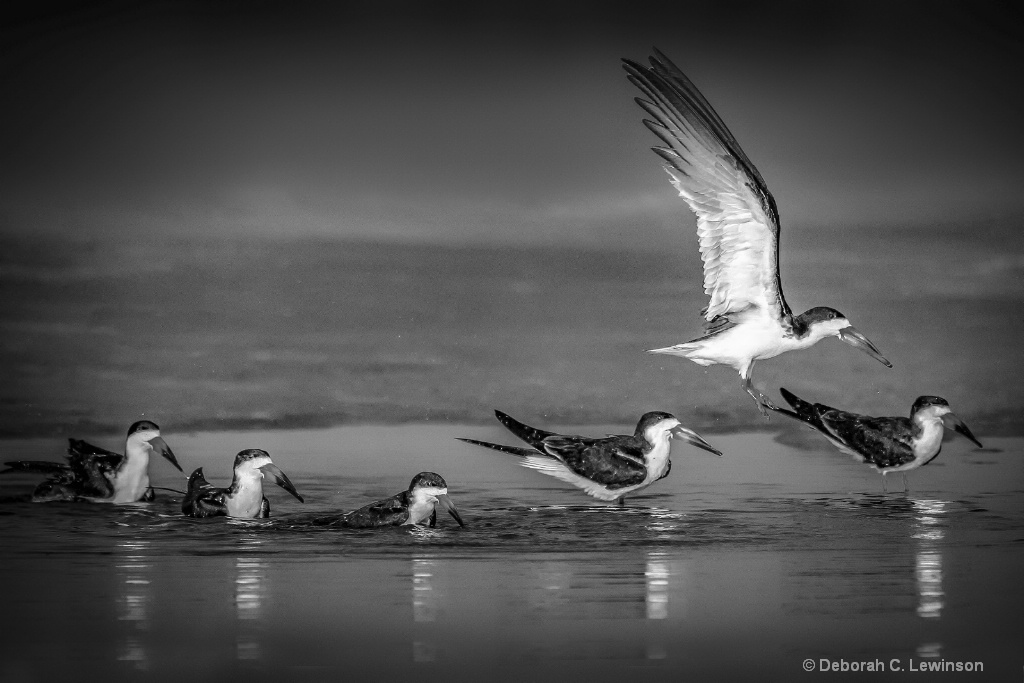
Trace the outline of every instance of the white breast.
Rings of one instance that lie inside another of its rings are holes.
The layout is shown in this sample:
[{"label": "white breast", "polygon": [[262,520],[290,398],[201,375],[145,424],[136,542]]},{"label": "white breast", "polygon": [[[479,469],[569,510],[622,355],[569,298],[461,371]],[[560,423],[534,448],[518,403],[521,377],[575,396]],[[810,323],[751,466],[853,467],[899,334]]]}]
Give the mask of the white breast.
[{"label": "white breast", "polygon": [[115,503],[129,503],[138,501],[144,497],[149,486],[148,467],[149,461],[148,452],[136,453],[131,449],[127,449],[125,466],[111,479],[111,484],[114,490],[114,495],[109,501]]},{"label": "white breast", "polygon": [[225,496],[225,502],[229,517],[254,518],[258,515],[263,500],[262,477],[259,478],[247,478],[239,482],[239,490],[232,496]]},{"label": "white breast", "polygon": [[648,473],[644,483],[647,484],[656,480],[663,476],[668,468],[670,456],[671,442],[666,439],[661,442],[656,444],[652,450],[646,455],[648,469]]}]

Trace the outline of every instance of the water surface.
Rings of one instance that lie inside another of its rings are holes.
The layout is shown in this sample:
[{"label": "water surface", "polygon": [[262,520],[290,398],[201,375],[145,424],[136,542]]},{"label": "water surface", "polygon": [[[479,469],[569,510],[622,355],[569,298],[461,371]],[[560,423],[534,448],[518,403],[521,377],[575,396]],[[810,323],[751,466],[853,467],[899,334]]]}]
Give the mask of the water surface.
[{"label": "water surface", "polygon": [[[142,672],[156,680],[245,676],[250,680],[341,680],[351,675],[448,680],[767,680],[822,679],[840,674],[802,672],[803,660],[894,662],[905,668],[927,662],[983,662],[982,674],[944,674],[943,680],[1017,680],[1022,667],[1024,534],[1022,439],[984,437],[983,452],[961,439],[948,441],[938,460],[909,476],[911,491],[883,494],[879,475],[799,432],[788,432],[787,445],[763,433],[715,436],[722,458],[676,444],[671,475],[620,507],[599,504],[556,481],[515,465],[514,458],[453,441],[454,435],[504,441],[502,428],[429,424],[294,431],[165,434],[186,470],[202,465],[212,483],[226,484],[232,453],[247,447],[266,447],[307,499],[303,505],[278,488],[269,491],[274,517],[265,521],[193,520],[179,516],[179,496],[163,492],[155,504],[118,507],[29,503],[30,477],[0,478],[0,581],[7,633],[0,643],[2,680],[130,679]],[[422,469],[442,473],[468,526],[463,530],[445,515],[435,529],[346,530],[315,525],[314,520],[399,491]],[[60,452],[58,440],[31,439],[2,441],[4,456],[43,457]],[[184,480],[163,462],[154,465],[157,486],[181,487]],[[907,674],[888,671],[871,680],[904,680]],[[610,425],[575,429],[598,434],[622,428]]]}]

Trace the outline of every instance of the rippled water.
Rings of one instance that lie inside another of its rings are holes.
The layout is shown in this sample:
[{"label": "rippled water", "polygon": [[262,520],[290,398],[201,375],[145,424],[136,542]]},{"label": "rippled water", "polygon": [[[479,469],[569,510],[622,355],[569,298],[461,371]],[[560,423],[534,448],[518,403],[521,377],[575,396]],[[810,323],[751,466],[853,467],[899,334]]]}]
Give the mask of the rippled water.
[{"label": "rippled water", "polygon": [[[178,496],[164,492],[154,504],[122,507],[29,503],[32,479],[18,475],[0,480],[0,582],[6,634],[0,642],[0,680],[129,679],[143,672],[155,679],[344,680],[346,676],[415,676],[423,680],[782,680],[835,677],[835,673],[804,674],[802,661],[879,661],[906,669],[927,662],[982,662],[985,670],[962,680],[1019,680],[1022,664],[1024,590],[1019,579],[1024,557],[1024,440],[982,438],[988,448],[977,452],[964,440],[949,440],[938,460],[909,476],[910,492],[882,494],[880,476],[796,431],[782,443],[762,433],[714,437],[722,459],[677,444],[671,475],[621,508],[598,504],[556,481],[517,466],[513,458],[452,441],[453,436],[503,440],[500,428],[411,425],[303,431],[165,434],[187,471],[202,464],[212,483],[225,484],[233,451],[265,446],[308,501],[302,505],[276,487],[268,492],[274,516],[265,521],[195,520],[180,516]],[[315,518],[347,510],[402,489],[422,469],[442,473],[468,527],[440,515],[437,529],[348,530],[314,525]],[[1,443],[4,455],[53,456],[60,443],[43,439]],[[162,462],[153,466],[157,486],[181,487],[181,477]],[[901,680],[907,673],[889,671],[870,680]]]}]

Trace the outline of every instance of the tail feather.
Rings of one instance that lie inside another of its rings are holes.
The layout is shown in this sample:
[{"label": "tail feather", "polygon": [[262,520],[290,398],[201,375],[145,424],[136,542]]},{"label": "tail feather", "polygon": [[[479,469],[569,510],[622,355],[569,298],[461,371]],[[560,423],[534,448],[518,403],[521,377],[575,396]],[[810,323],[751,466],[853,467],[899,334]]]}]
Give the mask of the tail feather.
[{"label": "tail feather", "polygon": [[535,428],[522,423],[516,420],[510,416],[498,410],[495,410],[495,415],[499,422],[520,439],[537,449],[543,453],[543,447],[541,443],[545,438],[555,435],[554,433]]},{"label": "tail feather", "polygon": [[472,439],[462,438],[457,438],[457,440],[476,445],[507,453],[523,457],[545,455],[537,450],[497,444]]}]

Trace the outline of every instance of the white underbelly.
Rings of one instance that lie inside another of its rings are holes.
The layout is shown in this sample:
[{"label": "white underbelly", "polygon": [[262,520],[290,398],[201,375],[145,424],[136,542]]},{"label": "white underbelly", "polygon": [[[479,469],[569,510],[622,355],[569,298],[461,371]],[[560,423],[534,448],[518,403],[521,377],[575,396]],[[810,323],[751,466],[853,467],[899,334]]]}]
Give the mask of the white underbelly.
[{"label": "white underbelly", "polygon": [[413,501],[409,507],[409,519],[403,524],[408,525],[418,524],[429,518],[431,514],[435,511],[436,498],[423,501]]},{"label": "white underbelly", "polygon": [[250,487],[241,489],[235,496],[225,497],[225,503],[227,508],[228,516],[243,518],[256,518],[261,508],[263,499],[263,494],[261,485],[256,487]]},{"label": "white underbelly", "polygon": [[113,495],[109,500],[113,503],[132,503],[141,500],[146,494],[150,484],[148,473],[148,466],[139,467],[129,463],[124,469],[119,472],[117,477],[110,481],[114,491]]},{"label": "white underbelly", "polygon": [[689,359],[702,364],[725,364],[741,370],[752,360],[760,360],[774,357],[796,347],[783,336],[781,327],[775,322],[758,318],[743,323],[700,342],[693,343],[685,355]]}]

